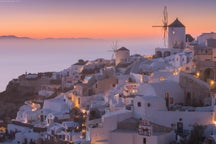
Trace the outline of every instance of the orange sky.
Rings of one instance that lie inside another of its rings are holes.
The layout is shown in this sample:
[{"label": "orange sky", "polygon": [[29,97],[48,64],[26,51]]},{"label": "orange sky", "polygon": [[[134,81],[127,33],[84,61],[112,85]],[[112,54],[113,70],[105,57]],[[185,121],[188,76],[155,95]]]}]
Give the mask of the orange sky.
[{"label": "orange sky", "polygon": [[130,1],[126,0],[111,0],[108,2],[104,0],[90,0],[92,1],[82,0],[78,1],[74,0],[69,1],[65,0],[40,0],[36,1],[30,0],[12,0],[10,3],[0,2],[0,15],[1,19],[0,28],[0,35],[9,35],[26,36],[35,38],[56,37],[80,37],[103,38],[131,38],[154,37],[159,37],[163,35],[162,29],[158,28],[152,28],[152,25],[160,25],[161,23],[163,8],[166,4],[168,8],[169,22],[172,22],[177,16],[186,27],[187,33],[191,33],[192,35],[196,36],[204,32],[216,31],[216,22],[215,15],[216,11],[214,7],[216,5],[216,1],[212,0],[197,0],[195,5],[193,0],[185,0],[179,1],[175,0],[171,1],[165,0],[154,0],[150,1],[144,0],[143,1],[139,0]]}]

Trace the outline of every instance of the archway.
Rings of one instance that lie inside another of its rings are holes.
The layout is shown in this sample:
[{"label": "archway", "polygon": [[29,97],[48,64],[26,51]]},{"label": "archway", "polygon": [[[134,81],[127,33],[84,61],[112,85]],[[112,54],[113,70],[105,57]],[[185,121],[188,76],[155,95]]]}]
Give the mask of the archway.
[{"label": "archway", "polygon": [[163,57],[162,56],[162,52],[161,51],[157,51],[156,53],[156,57],[159,58]]},{"label": "archway", "polygon": [[207,81],[209,79],[213,80],[214,78],[214,71],[210,68],[208,68],[204,70],[204,81]]},{"label": "archway", "polygon": [[169,51],[165,51],[164,53],[164,57],[170,56],[171,54],[171,52]]}]

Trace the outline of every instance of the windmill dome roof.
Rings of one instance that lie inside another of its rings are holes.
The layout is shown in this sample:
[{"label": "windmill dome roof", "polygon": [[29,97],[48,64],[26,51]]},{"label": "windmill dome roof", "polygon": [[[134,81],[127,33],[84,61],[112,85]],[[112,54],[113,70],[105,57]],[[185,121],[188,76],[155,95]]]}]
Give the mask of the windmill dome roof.
[{"label": "windmill dome roof", "polygon": [[178,19],[177,17],[176,20],[172,23],[168,26],[170,27],[185,27]]},{"label": "windmill dome roof", "polygon": [[117,50],[118,51],[130,51],[127,49],[128,48],[122,47]]}]

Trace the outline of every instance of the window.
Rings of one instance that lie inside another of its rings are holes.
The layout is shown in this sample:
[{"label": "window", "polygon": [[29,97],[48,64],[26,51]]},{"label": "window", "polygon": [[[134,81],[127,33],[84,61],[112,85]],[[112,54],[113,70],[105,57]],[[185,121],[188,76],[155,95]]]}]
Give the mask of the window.
[{"label": "window", "polygon": [[80,104],[80,98],[78,98],[78,104]]},{"label": "window", "polygon": [[169,100],[170,104],[173,104],[174,102],[173,96],[172,98],[171,96]]},{"label": "window", "polygon": [[141,102],[138,102],[137,105],[139,107],[141,107]]},{"label": "window", "polygon": [[149,103],[147,103],[147,106],[150,107],[152,105]]},{"label": "window", "polygon": [[186,67],[187,72],[189,70],[191,69],[188,67]]},{"label": "window", "polygon": [[165,99],[169,98],[169,93],[167,91],[165,94]]},{"label": "window", "polygon": [[96,83],[95,88],[97,88],[97,84]]},{"label": "window", "polygon": [[146,144],[146,138],[143,138],[143,144]]}]

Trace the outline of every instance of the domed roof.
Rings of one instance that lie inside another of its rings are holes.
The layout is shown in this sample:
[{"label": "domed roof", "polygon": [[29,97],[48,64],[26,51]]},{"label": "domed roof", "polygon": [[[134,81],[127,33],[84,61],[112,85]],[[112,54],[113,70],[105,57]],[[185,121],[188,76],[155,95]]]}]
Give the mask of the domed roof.
[{"label": "domed roof", "polygon": [[172,23],[168,26],[170,27],[185,27],[178,19],[177,17],[176,20]]}]

